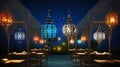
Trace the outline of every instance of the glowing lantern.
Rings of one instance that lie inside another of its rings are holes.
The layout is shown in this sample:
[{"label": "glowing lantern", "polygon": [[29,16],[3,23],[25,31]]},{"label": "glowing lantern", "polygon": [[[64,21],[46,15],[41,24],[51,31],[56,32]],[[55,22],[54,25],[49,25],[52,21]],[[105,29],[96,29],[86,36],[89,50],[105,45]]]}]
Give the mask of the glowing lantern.
[{"label": "glowing lantern", "polygon": [[116,12],[114,11],[110,11],[106,16],[106,25],[110,26],[109,27],[108,40],[109,50],[110,56],[111,54],[111,45],[110,47],[111,43],[110,44],[111,40],[112,30],[118,23],[118,16]]},{"label": "glowing lantern", "polygon": [[77,41],[78,44],[81,44],[82,42],[81,38],[80,40],[79,38]]},{"label": "glowing lantern", "polygon": [[40,44],[44,44],[45,42],[46,41],[42,38],[40,38],[39,41]]},{"label": "glowing lantern", "polygon": [[39,37],[37,33],[36,33],[33,38],[33,41],[37,44],[39,41]]},{"label": "glowing lantern", "polygon": [[93,35],[94,40],[98,41],[99,46],[104,39],[105,41],[105,33],[101,31],[101,26],[99,26],[98,29]]},{"label": "glowing lantern", "polygon": [[117,25],[118,23],[118,16],[116,12],[112,11],[110,11],[106,16],[106,25],[110,26],[108,27],[113,27]]},{"label": "glowing lantern", "polygon": [[69,13],[68,15],[66,24],[63,26],[63,34],[66,36],[71,36],[76,34],[77,32],[76,26],[73,24],[72,23],[72,19]]},{"label": "glowing lantern", "polygon": [[63,27],[63,33],[66,37],[68,35],[72,35],[76,34],[77,30],[76,31],[76,26],[73,24],[65,24]]},{"label": "glowing lantern", "polygon": [[3,27],[7,27],[11,25],[13,23],[12,16],[12,15],[8,10],[6,6],[3,10],[3,11],[0,12],[0,23]]},{"label": "glowing lantern", "polygon": [[74,44],[75,42],[73,38],[71,38],[69,42],[71,43],[69,44]]},{"label": "glowing lantern", "polygon": [[58,45],[57,50],[58,52],[62,50],[63,49],[59,46]]},{"label": "glowing lantern", "polygon": [[25,39],[25,34],[22,29],[23,28],[18,28],[18,30],[19,31],[15,32],[14,36],[15,40],[20,40],[20,41]]},{"label": "glowing lantern", "polygon": [[46,21],[46,24],[41,26],[41,37],[47,39],[54,39],[56,36],[57,30],[56,26],[52,23],[52,19],[49,13],[48,14]]},{"label": "glowing lantern", "polygon": [[86,35],[84,34],[82,34],[81,39],[82,43],[84,44],[87,39]]}]

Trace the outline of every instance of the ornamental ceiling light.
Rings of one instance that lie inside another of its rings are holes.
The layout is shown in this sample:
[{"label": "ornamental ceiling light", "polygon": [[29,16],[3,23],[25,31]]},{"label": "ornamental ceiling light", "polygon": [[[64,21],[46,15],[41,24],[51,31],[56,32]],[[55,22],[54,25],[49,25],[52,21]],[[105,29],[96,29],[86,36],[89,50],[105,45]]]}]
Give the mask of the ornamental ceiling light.
[{"label": "ornamental ceiling light", "polygon": [[62,31],[63,29],[63,34],[66,36],[72,36],[76,34],[77,33],[77,29],[75,25],[73,24],[72,23],[72,19],[70,15],[70,12],[67,17],[67,21],[65,25],[64,24]]},{"label": "ornamental ceiling light", "polygon": [[48,15],[46,19],[46,24],[41,26],[41,37],[45,39],[54,39],[56,36],[57,31],[57,27],[52,23],[52,19],[50,15],[50,10],[48,10]]}]

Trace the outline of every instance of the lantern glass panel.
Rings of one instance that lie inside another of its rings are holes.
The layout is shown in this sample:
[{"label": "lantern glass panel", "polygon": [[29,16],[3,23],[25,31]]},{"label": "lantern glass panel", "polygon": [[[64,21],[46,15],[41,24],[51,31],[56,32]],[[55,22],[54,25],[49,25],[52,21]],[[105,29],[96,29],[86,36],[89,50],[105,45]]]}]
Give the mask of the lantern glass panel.
[{"label": "lantern glass panel", "polygon": [[77,33],[76,26],[73,24],[65,24],[63,27],[63,33],[65,36],[69,35],[73,35]]},{"label": "lantern glass panel", "polygon": [[19,28],[18,29],[17,33],[16,31],[14,35],[16,41],[17,40],[24,40],[25,38],[25,33],[21,30],[23,29]]},{"label": "lantern glass panel", "polygon": [[105,40],[105,33],[101,32],[97,32],[99,31],[95,32],[93,36],[96,41],[100,41]]},{"label": "lantern glass panel", "polygon": [[46,25],[42,25],[41,28],[41,37],[44,38],[51,38],[49,39],[54,38],[56,37],[56,35],[57,29],[55,25],[53,24],[44,24]]}]

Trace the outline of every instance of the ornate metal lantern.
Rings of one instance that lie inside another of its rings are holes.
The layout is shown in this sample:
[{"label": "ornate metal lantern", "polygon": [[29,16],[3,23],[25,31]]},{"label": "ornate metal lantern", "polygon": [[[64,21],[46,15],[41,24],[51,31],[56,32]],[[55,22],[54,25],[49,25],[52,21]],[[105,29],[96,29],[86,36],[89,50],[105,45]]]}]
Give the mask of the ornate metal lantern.
[{"label": "ornate metal lantern", "polygon": [[39,41],[39,37],[37,33],[33,36],[33,41],[37,44]]},{"label": "ornate metal lantern", "polygon": [[101,31],[101,26],[99,26],[97,31],[93,34],[94,40],[98,41],[99,46],[104,39],[105,41],[105,33]]},{"label": "ornate metal lantern", "polygon": [[70,14],[68,14],[67,21],[67,25],[66,23],[63,27],[63,34],[66,36],[70,36],[71,34],[71,36],[76,34],[77,32],[76,26],[73,24],[72,25],[72,20]]},{"label": "ornate metal lantern", "polygon": [[56,26],[52,23],[52,19],[48,11],[48,15],[46,20],[46,24],[41,26],[41,37],[47,39],[54,39],[56,36],[57,30]]},{"label": "ornate metal lantern", "polygon": [[14,39],[18,41],[20,44],[24,39],[25,41],[25,34],[23,30],[21,29],[23,28],[18,28],[17,32],[15,32],[14,37]]},{"label": "ornate metal lantern", "polygon": [[5,8],[0,12],[0,23],[3,27],[7,28],[6,27],[10,26],[13,22],[12,18],[13,20],[12,15],[8,10],[7,7],[3,7]]},{"label": "ornate metal lantern", "polygon": [[118,23],[118,16],[116,12],[114,11],[110,11],[106,16],[106,25],[110,26],[108,27],[113,27],[117,25]]},{"label": "ornate metal lantern", "polygon": [[84,44],[87,39],[86,35],[84,34],[82,34],[81,39],[82,43]]}]

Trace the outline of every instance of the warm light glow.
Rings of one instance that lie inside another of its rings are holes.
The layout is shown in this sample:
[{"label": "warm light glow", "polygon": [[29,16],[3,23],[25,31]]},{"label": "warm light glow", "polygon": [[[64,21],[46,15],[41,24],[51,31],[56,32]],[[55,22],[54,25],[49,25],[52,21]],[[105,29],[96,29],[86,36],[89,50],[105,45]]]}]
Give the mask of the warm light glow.
[{"label": "warm light glow", "polygon": [[113,27],[118,24],[118,16],[116,12],[110,11],[106,16],[106,26],[107,24],[110,28],[112,26]]},{"label": "warm light glow", "polygon": [[81,38],[83,45],[87,39],[87,38],[85,34],[82,34]]},{"label": "warm light glow", "polygon": [[58,45],[57,50],[58,52],[62,50],[63,49],[59,46]]},{"label": "warm light glow", "polygon": [[56,51],[56,47],[53,47],[53,50]]},{"label": "warm light glow", "polygon": [[114,23],[115,22],[115,18],[113,17],[111,17],[110,20],[111,23]]},{"label": "warm light glow", "polygon": [[42,38],[40,38],[39,41],[40,44],[44,44],[45,42],[46,41]]},{"label": "warm light glow", "polygon": [[65,42],[64,42],[61,44],[65,46]]},{"label": "warm light glow", "polygon": [[39,36],[36,34],[38,33],[36,33],[33,38],[33,41],[37,44],[39,41]]},{"label": "warm light glow", "polygon": [[6,7],[3,9],[4,10],[0,12],[0,24],[5,27],[10,26],[13,22],[12,18],[12,14],[10,13]]},{"label": "warm light glow", "polygon": [[74,44],[75,42],[73,38],[71,39],[70,40],[70,44]]}]

